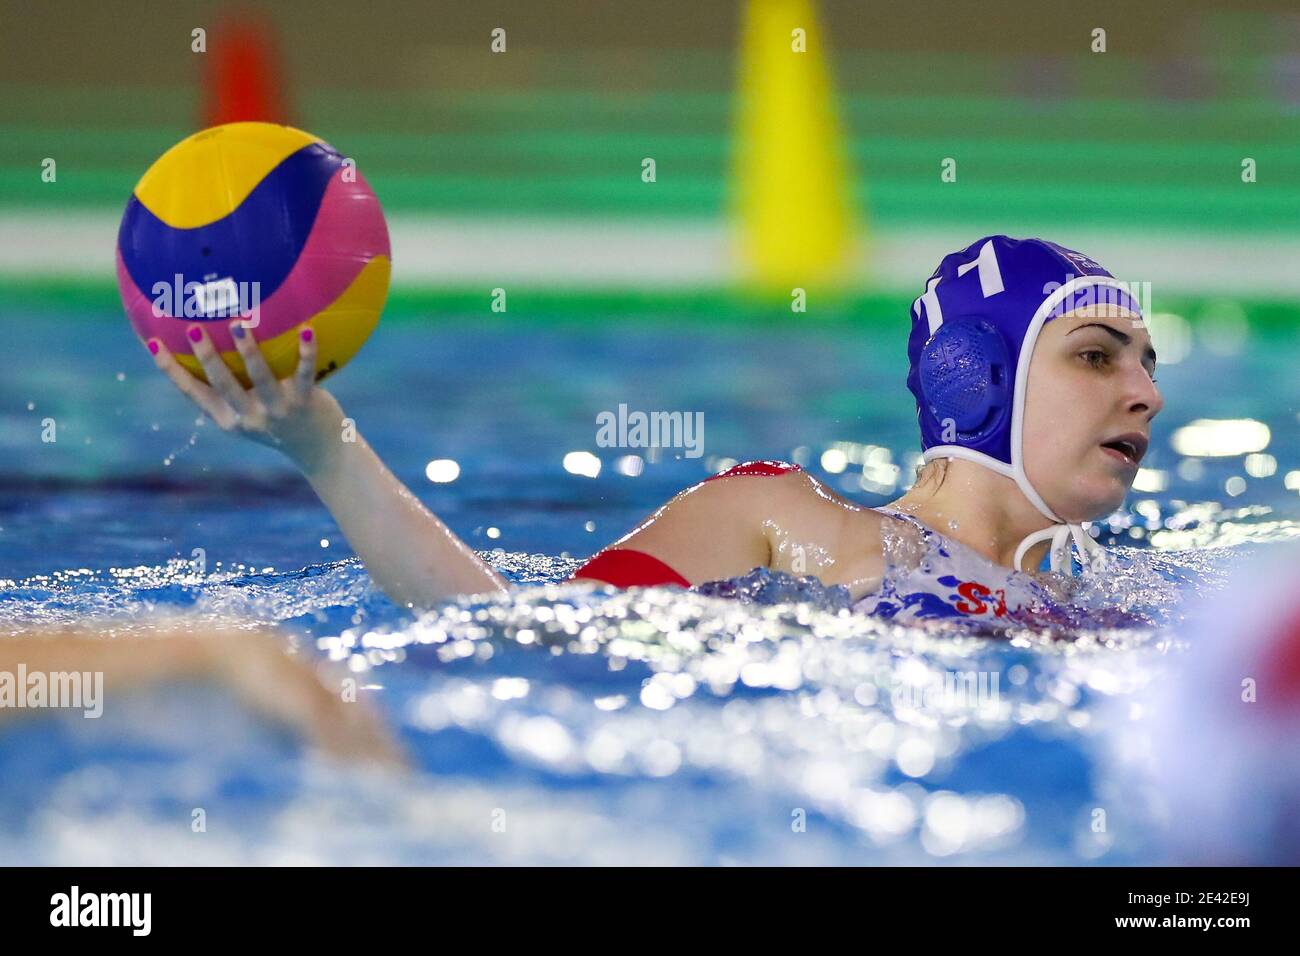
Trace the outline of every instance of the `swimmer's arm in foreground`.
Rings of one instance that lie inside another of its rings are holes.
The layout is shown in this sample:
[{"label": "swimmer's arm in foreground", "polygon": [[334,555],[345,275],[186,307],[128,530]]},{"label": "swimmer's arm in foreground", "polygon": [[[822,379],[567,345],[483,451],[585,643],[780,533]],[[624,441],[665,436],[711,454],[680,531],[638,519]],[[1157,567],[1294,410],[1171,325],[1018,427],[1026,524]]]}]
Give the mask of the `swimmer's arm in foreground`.
[{"label": "swimmer's arm in foreground", "polygon": [[396,604],[421,609],[458,594],[504,592],[509,584],[411,493],[384,464],[360,434],[345,442],[344,413],[334,397],[314,383],[317,343],[308,331],[299,341],[299,366],[294,376],[277,382],[253,339],[237,320],[232,326],[235,341],[254,387],[245,391],[219,356],[203,329],[193,347],[210,385],[190,375],[158,340],[149,342],[157,366],[223,430],[238,433],[284,452],[304,474],[377,584]]},{"label": "swimmer's arm in foreground", "polygon": [[[86,628],[45,628],[0,638],[0,672],[15,673],[21,664],[29,674],[83,672],[103,674],[103,695],[113,701],[121,694],[166,682],[197,681],[227,687],[254,712],[295,732],[335,756],[374,761],[393,766],[402,766],[401,756],[378,719],[364,702],[346,702],[340,693],[326,688],[309,664],[284,652],[282,635],[264,628],[253,629],[204,623],[198,626],[179,619],[161,622],[135,632],[107,637]],[[31,711],[0,707],[0,724]]]}]

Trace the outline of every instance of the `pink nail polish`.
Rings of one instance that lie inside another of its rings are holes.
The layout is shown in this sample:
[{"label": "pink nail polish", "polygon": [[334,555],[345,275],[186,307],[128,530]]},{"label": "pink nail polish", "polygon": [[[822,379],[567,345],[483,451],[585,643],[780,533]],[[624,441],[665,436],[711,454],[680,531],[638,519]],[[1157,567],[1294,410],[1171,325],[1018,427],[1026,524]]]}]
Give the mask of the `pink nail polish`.
[{"label": "pink nail polish", "polygon": [[148,340],[147,346],[151,354],[156,355],[159,353],[159,343],[155,340]]},{"label": "pink nail polish", "polygon": [[305,342],[310,342],[313,338],[313,331],[309,328],[304,328],[301,332],[301,339]]},{"label": "pink nail polish", "polygon": [[192,342],[197,343],[201,341],[202,337],[202,332],[198,326],[191,326],[188,331],[188,337]]}]

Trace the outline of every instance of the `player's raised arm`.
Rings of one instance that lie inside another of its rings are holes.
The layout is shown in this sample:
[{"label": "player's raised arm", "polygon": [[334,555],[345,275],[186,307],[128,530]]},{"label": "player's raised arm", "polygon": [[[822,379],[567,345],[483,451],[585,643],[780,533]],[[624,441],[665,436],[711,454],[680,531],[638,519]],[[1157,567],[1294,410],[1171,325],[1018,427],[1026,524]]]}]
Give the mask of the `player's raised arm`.
[{"label": "player's raised arm", "polygon": [[209,380],[207,384],[190,375],[160,342],[150,339],[149,347],[159,368],[221,428],[281,450],[299,467],[330,512],[378,586],[396,603],[414,608],[426,607],[457,594],[503,591],[508,584],[392,474],[360,434],[344,442],[343,411],[332,395],[314,383],[317,344],[309,328],[300,336],[298,370],[292,378],[276,380],[252,337],[237,319],[230,329],[253,386],[247,391],[236,380],[199,324],[192,327],[193,350]]}]

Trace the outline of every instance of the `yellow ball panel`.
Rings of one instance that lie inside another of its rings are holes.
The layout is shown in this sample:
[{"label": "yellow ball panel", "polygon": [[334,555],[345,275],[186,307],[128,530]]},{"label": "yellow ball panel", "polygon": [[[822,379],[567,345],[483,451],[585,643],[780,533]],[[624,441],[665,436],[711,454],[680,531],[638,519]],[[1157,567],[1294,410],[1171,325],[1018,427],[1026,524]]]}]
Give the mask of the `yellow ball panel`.
[{"label": "yellow ball panel", "polygon": [[154,163],[135,187],[135,195],[144,206],[168,226],[187,229],[206,225],[228,215],[244,201],[260,181],[286,158],[306,146],[320,141],[317,137],[292,127],[256,122],[238,122],[215,127],[195,133],[171,148]]}]

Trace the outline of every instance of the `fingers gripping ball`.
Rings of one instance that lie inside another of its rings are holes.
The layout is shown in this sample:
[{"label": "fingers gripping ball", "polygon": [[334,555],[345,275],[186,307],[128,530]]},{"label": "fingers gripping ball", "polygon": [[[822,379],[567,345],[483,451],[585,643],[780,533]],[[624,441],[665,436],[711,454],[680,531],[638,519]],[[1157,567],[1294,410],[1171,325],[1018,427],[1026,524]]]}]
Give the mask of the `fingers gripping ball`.
[{"label": "fingers gripping ball", "polygon": [[129,201],[119,229],[116,266],[120,292],[130,322],[142,340],[159,339],[192,375],[207,381],[186,332],[195,323],[201,324],[228,367],[246,388],[251,384],[231,333],[232,318],[241,316],[277,379],[292,375],[298,362],[299,330],[310,326],[317,342],[317,381],[349,362],[376,326],[388,292],[391,256],[387,226],[378,200],[354,164],[318,138],[292,127],[243,121],[215,127],[190,136],[164,153],[142,177]]}]

